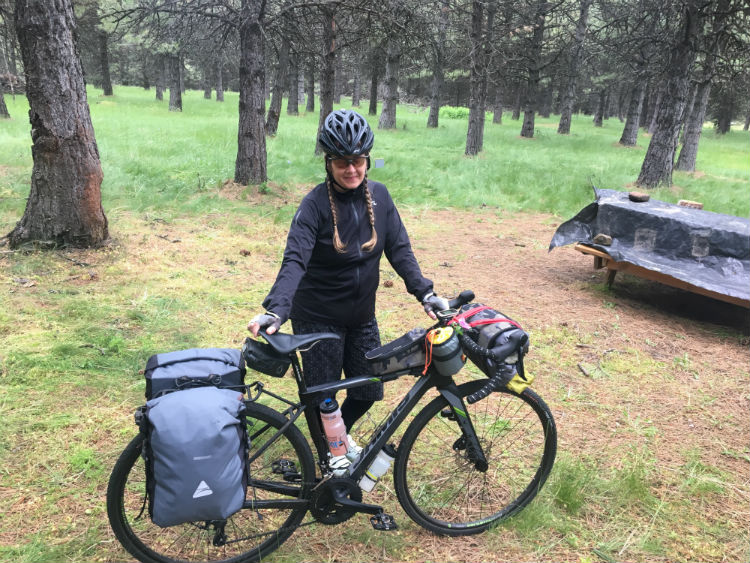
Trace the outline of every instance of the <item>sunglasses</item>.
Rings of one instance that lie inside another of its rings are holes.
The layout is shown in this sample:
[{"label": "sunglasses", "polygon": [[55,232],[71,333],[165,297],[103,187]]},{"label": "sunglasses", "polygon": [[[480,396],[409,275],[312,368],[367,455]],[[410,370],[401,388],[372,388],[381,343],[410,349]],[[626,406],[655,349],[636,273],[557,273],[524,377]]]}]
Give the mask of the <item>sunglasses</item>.
[{"label": "sunglasses", "polygon": [[365,156],[360,156],[348,158],[340,157],[335,157],[327,156],[326,159],[329,162],[336,168],[341,170],[346,169],[349,165],[353,165],[356,168],[360,168],[364,166],[367,162],[369,157]]}]

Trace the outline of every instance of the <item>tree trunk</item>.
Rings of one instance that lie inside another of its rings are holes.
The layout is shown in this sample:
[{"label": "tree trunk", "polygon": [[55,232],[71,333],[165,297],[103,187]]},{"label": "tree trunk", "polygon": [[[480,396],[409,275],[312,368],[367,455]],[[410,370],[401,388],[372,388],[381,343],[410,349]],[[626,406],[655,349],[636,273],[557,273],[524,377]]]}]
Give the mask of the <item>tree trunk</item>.
[{"label": "tree trunk", "polygon": [[657,120],[662,100],[665,87],[664,84],[660,84],[655,95],[655,100],[652,106],[652,111],[651,116],[648,122],[647,132],[652,135],[655,131],[657,126]]},{"label": "tree trunk", "polygon": [[3,84],[0,81],[0,118],[11,118],[7,108],[4,98]]},{"label": "tree trunk", "polygon": [[155,94],[156,100],[163,101],[163,92],[165,88],[166,84],[166,77],[167,71],[166,67],[167,63],[166,61],[166,57],[162,55],[157,55],[157,61],[158,73],[155,90]]},{"label": "tree trunk", "polygon": [[398,80],[402,51],[398,36],[393,35],[388,38],[388,43],[386,59],[386,72],[384,81],[385,87],[384,98],[378,126],[379,129],[392,129],[396,128],[396,112],[398,101]]},{"label": "tree trunk", "polygon": [[599,95],[599,99],[596,112],[594,118],[593,122],[595,127],[603,127],[603,119],[605,111],[605,107],[607,98],[607,89],[605,88],[600,90]]},{"label": "tree trunk", "polygon": [[204,99],[210,100],[211,98],[212,87],[211,82],[211,69],[208,63],[204,63],[203,68],[203,80]]},{"label": "tree trunk", "polygon": [[273,82],[271,102],[268,111],[265,126],[266,134],[273,137],[277,132],[281,110],[283,94],[285,89],[285,84],[288,73],[289,49],[290,48],[288,36],[283,36],[278,55],[278,62]]},{"label": "tree trunk", "polygon": [[70,0],[17,0],[15,6],[15,25],[24,67],[31,128],[33,166],[30,192],[23,217],[8,236],[11,249],[33,241],[51,247],[63,246],[86,247],[101,245],[108,237],[108,223],[101,204],[102,169],[89,110],[79,53],[75,43],[76,21]]},{"label": "tree trunk", "polygon": [[[470,83],[471,87],[467,136],[465,148],[465,155],[470,156],[476,155],[482,150],[485,119],[485,112],[487,89],[487,66],[488,48],[491,42],[491,37],[484,37],[484,18],[483,1],[475,0],[472,3],[472,11],[470,35],[471,55]],[[488,6],[487,21],[487,35],[492,31],[494,15],[494,2]]]},{"label": "tree trunk", "polygon": [[102,76],[102,87],[104,96],[113,96],[113,91],[110,73],[108,50],[108,37],[107,33],[103,31],[98,31],[99,47],[99,57]]},{"label": "tree trunk", "polygon": [[216,101],[219,102],[224,102],[223,70],[223,56],[220,52],[217,57],[216,64],[216,75],[215,77],[216,81],[215,85]]},{"label": "tree trunk", "polygon": [[345,79],[343,70],[342,61],[339,55],[336,60],[334,75],[334,90],[333,88],[334,96],[333,102],[338,106],[341,102],[341,98],[344,87]]},{"label": "tree trunk", "polygon": [[448,18],[450,11],[446,3],[441,8],[438,26],[438,32],[436,40],[432,43],[432,72],[433,76],[430,88],[430,109],[427,124],[427,128],[437,128],[439,121],[439,113],[441,105],[441,96],[445,81],[444,77],[445,55],[445,50],[448,22]]},{"label": "tree trunk", "polygon": [[543,92],[539,110],[539,116],[545,118],[549,118],[551,110],[553,94],[553,88],[551,83]]},{"label": "tree trunk", "polygon": [[695,171],[698,147],[708,104],[711,87],[711,81],[704,81],[698,85],[695,93],[692,111],[687,115],[687,119],[685,120],[683,145],[680,151],[675,167],[677,170],[686,171]]},{"label": "tree trunk", "polygon": [[[334,15],[333,11],[328,8],[321,8],[325,19],[324,30],[324,49],[325,55],[323,61],[323,66],[320,81],[320,105],[318,135],[322,129],[325,119],[333,110],[333,104],[336,55],[336,31]],[[315,154],[318,155],[322,154],[322,149],[318,143],[316,143]]]},{"label": "tree trunk", "polygon": [[361,82],[359,68],[356,68],[354,74],[353,78],[352,97],[352,107],[360,107],[360,98]]},{"label": "tree trunk", "polygon": [[169,111],[182,111],[181,69],[180,59],[179,54],[167,54],[166,58],[168,70],[169,90]]},{"label": "tree trunk", "polygon": [[265,113],[265,62],[262,24],[260,20],[264,0],[242,0],[242,10],[240,32],[239,104],[238,149],[235,167],[235,182],[245,185],[250,183],[259,184],[267,181],[267,160],[264,121]]},{"label": "tree trunk", "polygon": [[734,113],[734,102],[731,90],[729,85],[724,85],[724,87],[721,91],[718,100],[718,106],[715,124],[715,130],[717,134],[722,135],[728,133],[731,129],[731,123]]},{"label": "tree trunk", "polygon": [[374,64],[372,70],[370,90],[370,95],[368,111],[368,115],[377,115],[378,90],[379,84],[379,70],[378,66]]},{"label": "tree trunk", "polygon": [[640,187],[653,188],[663,184],[671,186],[675,151],[689,91],[690,72],[696,57],[697,47],[702,31],[703,19],[696,0],[685,5],[680,34],[670,53],[666,86],[658,112],[656,129],[652,137],[638,178],[636,182]]},{"label": "tree trunk", "polygon": [[635,146],[637,142],[639,127],[639,123],[646,89],[646,85],[643,80],[637,79],[632,91],[625,124],[619,143],[625,146]]},{"label": "tree trunk", "polygon": [[522,84],[518,83],[516,90],[516,95],[514,103],[514,107],[511,119],[515,121],[520,119],[521,108],[524,90]]},{"label": "tree trunk", "polygon": [[548,5],[546,0],[539,0],[536,9],[534,30],[529,54],[530,62],[528,70],[527,92],[526,92],[524,108],[524,119],[520,135],[521,137],[532,138],[534,134],[535,124],[535,112],[538,106],[538,93],[540,78],[540,67],[544,33],[546,12]]},{"label": "tree trunk", "polygon": [[750,128],[750,110],[748,110],[748,114],[746,117],[743,127],[743,131],[748,131]]},{"label": "tree trunk", "polygon": [[494,102],[493,107],[493,124],[502,124],[503,102],[503,93],[502,89],[499,85],[496,89]]},{"label": "tree trunk", "polygon": [[287,105],[287,115],[299,115],[299,89],[298,85],[299,81],[299,72],[298,55],[294,52],[290,57],[289,72],[288,77],[289,93]]},{"label": "tree trunk", "polygon": [[588,12],[593,0],[581,0],[579,15],[574,35],[574,43],[571,51],[568,69],[568,78],[566,87],[561,104],[561,115],[557,130],[558,134],[569,134],[572,117],[574,103],[576,96],[577,82],[580,65],[583,59],[585,38],[587,29]]},{"label": "tree trunk", "polygon": [[306,105],[306,112],[313,112],[315,109],[315,64],[314,57],[310,56],[307,61],[305,77]]}]

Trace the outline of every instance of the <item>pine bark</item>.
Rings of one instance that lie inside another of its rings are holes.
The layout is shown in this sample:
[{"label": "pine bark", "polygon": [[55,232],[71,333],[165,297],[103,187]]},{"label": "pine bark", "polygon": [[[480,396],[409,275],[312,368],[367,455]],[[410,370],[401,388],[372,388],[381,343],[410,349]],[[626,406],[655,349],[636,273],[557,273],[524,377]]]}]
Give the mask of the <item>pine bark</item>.
[{"label": "pine bark", "polygon": [[168,82],[169,80],[169,111],[182,111],[181,67],[179,55],[173,54],[166,55]]},{"label": "pine bark", "polygon": [[76,42],[76,23],[71,0],[17,0],[15,6],[15,25],[24,67],[31,128],[33,165],[30,193],[23,217],[8,236],[11,249],[29,243],[53,247],[65,246],[90,247],[104,243],[108,237],[108,223],[101,204],[102,169],[88,106],[82,68]]},{"label": "pine bark", "polygon": [[546,0],[538,0],[537,6],[534,29],[530,48],[527,87],[524,106],[524,118],[520,136],[530,138],[534,137],[535,121],[535,113],[539,104],[539,91],[541,54],[542,50],[545,25],[546,11],[548,7]]},{"label": "pine bark", "polygon": [[160,101],[163,100],[163,92],[165,88],[166,84],[166,66],[167,64],[165,56],[161,55],[157,55],[157,62],[158,74],[155,89],[155,99]]},{"label": "pine bark", "polygon": [[288,73],[289,49],[289,40],[286,35],[282,40],[278,56],[278,60],[271,93],[271,100],[268,111],[265,126],[266,135],[273,136],[277,133],[281,110],[283,94]]},{"label": "pine bark", "polygon": [[573,107],[576,96],[577,83],[580,65],[583,59],[585,37],[587,29],[588,13],[593,0],[582,0],[579,13],[579,18],[577,22],[574,37],[574,43],[571,51],[568,69],[568,78],[565,92],[561,104],[561,115],[557,132],[559,134],[569,134],[572,119]]},{"label": "pine bark", "polygon": [[224,96],[223,73],[223,58],[222,54],[217,55],[216,66],[215,85],[216,101],[218,102],[224,102]]},{"label": "pine bark", "polygon": [[607,89],[605,88],[599,91],[597,108],[595,114],[593,122],[595,127],[602,127],[605,112],[605,108],[607,99]]},{"label": "pine bark", "polygon": [[709,99],[711,87],[710,80],[699,84],[696,91],[692,110],[688,115],[685,123],[684,138],[682,147],[675,165],[675,169],[683,171],[695,171],[699,142],[702,131]]},{"label": "pine bark", "polygon": [[352,95],[352,103],[351,101],[353,107],[360,107],[360,99],[361,81],[359,69],[355,69],[353,78]]},{"label": "pine bark", "polygon": [[432,45],[432,72],[433,76],[430,87],[430,107],[427,124],[427,128],[437,128],[439,123],[439,113],[441,105],[441,96],[445,81],[444,77],[445,55],[445,50],[448,22],[449,9],[447,5],[443,5],[441,8],[438,26],[438,33],[436,39]]},{"label": "pine bark", "polygon": [[503,102],[503,93],[502,89],[499,85],[496,89],[494,102],[493,107],[493,124],[502,124]]},{"label": "pine bark", "polygon": [[111,79],[109,62],[108,41],[108,36],[106,32],[100,30],[98,33],[99,45],[99,58],[102,76],[102,87],[104,96],[113,96],[113,89]]},{"label": "pine bark", "polygon": [[386,71],[384,81],[385,89],[383,103],[378,125],[378,129],[392,129],[396,128],[396,112],[398,101],[398,81],[402,52],[399,36],[390,36],[388,40],[386,59]]},{"label": "pine bark", "polygon": [[306,108],[306,112],[311,112],[315,111],[315,66],[313,57],[309,57],[306,65],[305,80]]},{"label": "pine bark", "polygon": [[[320,84],[320,104],[318,132],[321,131],[326,117],[333,111],[333,104],[336,56],[336,31],[334,13],[330,8],[322,9],[325,20],[324,27],[324,51],[323,66],[321,71]],[[315,154],[322,154],[322,148],[316,143]]]},{"label": "pine bark", "polygon": [[287,115],[299,115],[299,70],[298,57],[295,53],[290,56],[288,80],[289,92],[287,107]]},{"label": "pine bark", "polygon": [[670,53],[667,80],[663,91],[661,104],[658,108],[656,128],[652,137],[638,178],[636,182],[640,187],[653,188],[663,184],[671,187],[675,152],[689,91],[690,72],[694,62],[703,25],[703,19],[696,0],[686,5],[678,38]]},{"label": "pine bark", "polygon": [[635,146],[637,142],[640,118],[646,91],[646,83],[642,80],[637,80],[632,91],[625,124],[619,143],[625,146]]},{"label": "pine bark", "polygon": [[370,94],[368,111],[368,115],[374,116],[377,115],[378,92],[379,84],[379,70],[377,65],[373,65],[370,86]]},{"label": "pine bark", "polygon": [[750,109],[746,118],[743,127],[743,131],[748,131],[750,128]]},{"label": "pine bark", "polygon": [[0,82],[0,118],[4,118],[7,119],[11,117],[8,111],[4,98],[4,92],[2,82]]},{"label": "pine bark", "polygon": [[[469,156],[477,155],[482,150],[485,119],[485,111],[487,92],[487,58],[490,54],[486,51],[491,42],[491,37],[485,37],[484,28],[484,3],[480,0],[475,0],[472,4],[472,12],[470,36],[471,50],[471,66],[470,83],[471,87],[467,136],[465,148],[465,154]],[[493,3],[488,6],[487,21],[487,35],[492,30],[494,12]]]},{"label": "pine bark", "polygon": [[264,120],[265,114],[265,60],[262,24],[260,20],[264,0],[242,0],[242,22],[240,28],[239,109],[238,140],[238,150],[235,165],[235,182],[243,185],[264,183],[267,179],[267,159]]}]

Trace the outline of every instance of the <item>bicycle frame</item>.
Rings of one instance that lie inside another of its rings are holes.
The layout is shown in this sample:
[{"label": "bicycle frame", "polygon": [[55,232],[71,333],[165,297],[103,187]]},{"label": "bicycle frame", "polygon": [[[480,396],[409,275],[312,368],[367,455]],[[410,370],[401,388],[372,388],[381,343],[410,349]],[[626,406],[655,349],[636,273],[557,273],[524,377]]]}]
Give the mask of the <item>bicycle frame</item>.
[{"label": "bicycle frame", "polygon": [[[290,357],[294,376],[298,386],[300,402],[292,405],[287,411],[290,416],[289,424],[293,424],[304,413],[312,439],[317,451],[320,463],[326,460],[329,450],[320,420],[318,405],[323,398],[338,391],[359,387],[376,382],[387,382],[395,380],[406,375],[418,376],[417,380],[383,423],[379,426],[370,442],[364,446],[360,456],[349,466],[349,477],[357,482],[363,477],[375,458],[407,416],[415,407],[428,390],[434,387],[446,399],[456,416],[456,420],[467,442],[467,451],[477,470],[484,471],[487,467],[487,462],[476,435],[474,428],[452,376],[442,376],[430,365],[425,375],[410,372],[391,374],[380,376],[362,376],[314,386],[308,388],[305,382],[299,360],[295,352]],[[261,448],[254,457],[259,456],[265,448]],[[278,431],[279,436],[287,426]]]}]

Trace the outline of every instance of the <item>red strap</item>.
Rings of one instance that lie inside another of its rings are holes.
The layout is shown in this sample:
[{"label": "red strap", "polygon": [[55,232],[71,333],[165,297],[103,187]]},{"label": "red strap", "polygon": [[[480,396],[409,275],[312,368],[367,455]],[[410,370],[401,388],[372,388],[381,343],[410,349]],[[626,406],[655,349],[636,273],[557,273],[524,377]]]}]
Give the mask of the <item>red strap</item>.
[{"label": "red strap", "polygon": [[[472,328],[482,325],[506,322],[515,326],[520,329],[522,329],[519,323],[506,317],[502,319],[484,319],[468,322],[468,325]],[[451,321],[452,322],[459,322],[470,318],[478,313],[492,308],[489,306],[480,306],[455,315]]]}]

